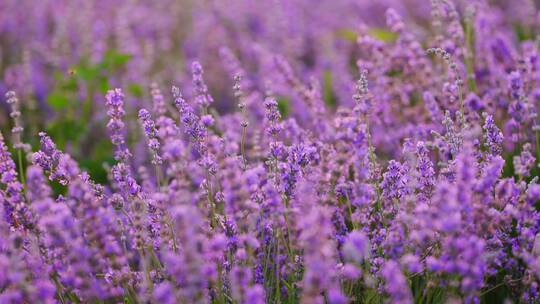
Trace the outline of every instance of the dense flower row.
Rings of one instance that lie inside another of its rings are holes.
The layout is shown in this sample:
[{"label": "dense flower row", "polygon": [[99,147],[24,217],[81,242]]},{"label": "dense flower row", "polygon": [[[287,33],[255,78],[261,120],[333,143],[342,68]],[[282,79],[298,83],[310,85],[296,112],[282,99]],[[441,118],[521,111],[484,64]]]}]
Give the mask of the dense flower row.
[{"label": "dense flower row", "polygon": [[[277,34],[263,33],[268,41],[247,47],[249,31],[224,28],[238,41],[236,47],[220,47],[217,62],[230,78],[220,80],[215,94],[201,63],[194,61],[190,64],[191,85],[181,75],[179,87],[155,83],[138,98],[117,87],[91,103],[98,118],[91,125],[106,124],[115,159],[106,165],[107,183],[98,183],[68,144],[64,152],[47,132],[38,132],[39,144],[32,148],[26,135],[36,128],[24,115],[30,109],[21,96],[32,96],[21,81],[13,85],[22,95],[9,91],[5,97],[12,121],[11,144],[0,134],[0,303],[481,303],[501,303],[506,299],[524,303],[540,302],[540,185],[538,181],[540,154],[540,74],[539,43],[534,35],[536,20],[523,19],[520,38],[509,28],[515,15],[503,16],[500,8],[479,0],[468,3],[432,0],[431,21],[420,34],[392,8],[385,11],[386,29],[375,33],[365,24],[351,33],[355,42],[329,52],[317,51],[297,63],[294,55],[265,45],[280,41]],[[144,81],[151,79],[150,64],[140,57],[127,68]],[[154,41],[153,31],[172,32],[167,18],[158,26],[141,27],[145,38]],[[270,21],[257,10],[248,28],[257,33]],[[296,17],[305,3],[294,0],[289,12]],[[338,29],[339,21],[325,20],[324,29]],[[227,9],[215,5],[216,20]],[[193,23],[205,29],[211,27],[203,19]],[[322,71],[335,79],[316,77]],[[194,48],[207,55],[208,46]],[[158,5],[147,12],[165,11]],[[117,82],[125,85],[129,73]],[[78,93],[82,105],[88,96]],[[168,47],[173,42],[157,39]],[[168,17],[181,14],[173,10]]]}]

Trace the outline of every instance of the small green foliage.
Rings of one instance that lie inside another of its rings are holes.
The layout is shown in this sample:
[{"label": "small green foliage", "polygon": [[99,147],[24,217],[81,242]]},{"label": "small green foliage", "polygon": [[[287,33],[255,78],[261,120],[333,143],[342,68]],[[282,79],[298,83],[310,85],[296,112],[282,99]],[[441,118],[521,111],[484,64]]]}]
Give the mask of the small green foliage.
[{"label": "small green foliage", "polygon": [[416,90],[412,92],[411,91],[409,102],[411,107],[412,105],[413,107],[417,105],[421,102],[422,98],[421,93],[417,91]]},{"label": "small green foliage", "polygon": [[503,168],[502,176],[505,178],[511,177],[512,178],[517,178],[514,173],[513,157],[520,154],[518,149],[513,149],[515,150],[511,153],[506,153],[504,156],[505,164]]},{"label": "small green foliage", "polygon": [[63,109],[67,107],[69,103],[68,97],[60,91],[52,91],[47,97],[47,103],[57,111]]},{"label": "small green foliage", "polygon": [[386,42],[393,42],[397,40],[398,36],[398,34],[396,33],[383,28],[370,28],[368,31],[369,35],[379,40]]},{"label": "small green foliage", "polygon": [[328,107],[333,109],[336,108],[337,104],[337,98],[335,93],[333,89],[333,83],[332,72],[328,70],[325,70],[323,74],[323,98],[325,103]]},{"label": "small green foliage", "polygon": [[288,99],[284,97],[278,97],[277,100],[278,105],[278,109],[282,117],[287,117],[290,111],[290,103]]},{"label": "small green foliage", "polygon": [[63,149],[68,141],[69,142],[77,141],[80,135],[86,131],[86,124],[79,120],[75,119],[71,119],[58,119],[53,121],[47,126],[46,131],[50,136],[54,136],[56,144]]},{"label": "small green foliage", "polygon": [[[399,35],[396,33],[384,28],[373,27],[368,30],[368,34],[374,38],[386,42],[394,42],[398,39]],[[336,33],[338,37],[348,41],[355,42],[358,37],[358,33],[351,29],[339,29]]]},{"label": "small green foliage", "polygon": [[356,32],[357,31],[355,31],[351,29],[340,29],[338,30],[337,31],[337,36],[345,40],[353,42],[356,42],[358,36]]},{"label": "small green foliage", "polygon": [[114,50],[110,50],[105,53],[105,54],[101,63],[101,65],[104,69],[114,71],[124,67],[132,57],[132,55],[118,52]]},{"label": "small green foliage", "polygon": [[73,68],[76,73],[82,80],[87,81],[91,81],[95,79],[99,76],[100,72],[99,65],[95,65],[89,64],[86,62],[81,62],[81,63]]},{"label": "small green foliage", "polygon": [[403,75],[403,71],[400,69],[391,69],[385,73],[389,77],[397,78]]},{"label": "small green foliage", "polygon": [[[105,184],[107,177],[102,165],[106,162],[111,163],[110,152],[112,148],[109,139],[103,139],[92,145],[86,145],[85,143],[94,141],[91,130],[87,127],[92,115],[94,98],[97,94],[102,95],[110,89],[110,79],[119,75],[133,56],[113,50],[108,50],[99,62],[92,62],[85,58],[81,59],[78,64],[71,66],[66,72],[60,71],[54,71],[55,84],[46,99],[48,104],[55,110],[55,117],[48,124],[45,129],[54,139],[60,149],[64,149],[69,142],[71,149],[78,149],[82,150],[71,152],[87,156],[80,161],[82,169],[86,169],[95,181]],[[128,92],[137,97],[142,97],[144,90],[139,84],[133,83],[128,86]],[[66,190],[61,187],[52,185],[56,194]],[[81,93],[86,96],[85,100],[78,99]],[[86,91],[81,92],[81,88]]]},{"label": "small green foliage", "polygon": [[518,23],[517,22],[514,26],[514,31],[517,38],[520,41],[534,40],[536,36],[534,29],[535,28]]},{"label": "small green foliage", "polygon": [[108,182],[107,177],[107,173],[103,166],[104,163],[112,164],[114,160],[112,157],[105,159],[98,159],[86,158],[79,161],[80,167],[87,171],[94,181],[101,184],[105,184]]},{"label": "small green foliage", "polygon": [[127,88],[128,92],[132,94],[133,96],[138,97],[142,97],[144,93],[144,91],[143,87],[139,84],[135,83],[132,83],[127,86]]}]

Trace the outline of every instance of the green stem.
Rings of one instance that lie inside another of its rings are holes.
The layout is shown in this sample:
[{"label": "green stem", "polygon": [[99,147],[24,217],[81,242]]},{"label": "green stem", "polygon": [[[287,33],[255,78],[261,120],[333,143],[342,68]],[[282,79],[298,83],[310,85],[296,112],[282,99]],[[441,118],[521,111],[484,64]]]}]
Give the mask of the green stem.
[{"label": "green stem", "polygon": [[345,199],[346,199],[347,206],[350,219],[352,225],[355,230],[358,228],[356,224],[353,219],[353,215],[352,206],[349,199],[348,194]]},{"label": "green stem", "polygon": [[540,136],[539,131],[535,131],[536,143],[536,153],[537,155],[536,160],[538,164],[540,161]]},{"label": "green stem", "polygon": [[58,275],[55,271],[52,275],[52,279],[56,287],[56,293],[58,298],[62,304],[64,304],[67,302],[65,301],[63,293],[64,293],[63,289],[64,289],[58,278]]},{"label": "green stem", "polygon": [[206,168],[205,171],[205,176],[207,184],[207,198],[208,202],[210,205],[210,223],[212,228],[216,228],[217,223],[216,218],[215,201],[214,203],[213,196],[213,192],[210,180],[210,176],[209,172]]},{"label": "green stem", "polygon": [[20,148],[17,150],[18,158],[19,172],[21,180],[21,183],[23,184],[23,188],[26,185],[25,180],[24,168],[23,167],[22,152]]},{"label": "green stem", "polygon": [[[365,118],[366,122],[367,137],[369,152],[369,156],[372,165],[374,169],[376,165],[376,159],[374,151],[374,148],[372,143],[370,130],[369,117],[368,118],[367,114]],[[376,206],[376,210],[378,211],[382,210],[382,203],[380,198],[381,194],[380,193],[381,191],[378,183],[374,181],[373,185],[374,184],[376,191],[377,197]]]},{"label": "green stem", "polygon": [[291,263],[294,264],[294,260],[292,248],[291,243],[291,231],[288,217],[289,207],[289,199],[287,196],[284,201],[285,201],[285,210],[284,217],[286,225],[287,233],[287,240],[286,244],[288,253],[291,260]]},{"label": "green stem", "polygon": [[162,184],[161,183],[162,179],[162,175],[160,165],[158,164],[156,164],[155,167],[156,181],[158,189],[158,190],[161,189]]},{"label": "green stem", "polygon": [[247,130],[247,128],[243,126],[242,129],[241,146],[241,152],[244,168],[244,170],[247,166],[247,160],[245,150],[245,145]]},{"label": "green stem", "polygon": [[[275,291],[276,303],[281,303],[281,298],[280,281],[279,266],[279,262],[276,262],[275,272],[276,278],[275,277],[276,282]],[[279,238],[276,238],[277,243],[276,246],[276,261],[279,261],[279,259],[277,259],[277,256],[279,256]]]},{"label": "green stem", "polygon": [[176,253],[178,250],[176,240],[174,233],[174,228],[172,222],[172,221],[169,216],[167,216],[168,218],[167,220],[170,232],[172,243],[173,251]]},{"label": "green stem", "polygon": [[469,90],[476,93],[477,87],[474,72],[474,45],[473,34],[474,34],[472,22],[467,18],[464,24],[465,30],[465,36],[466,50],[465,59],[467,75],[467,82]]},{"label": "green stem", "polygon": [[225,300],[223,291],[222,272],[222,268],[220,263],[218,261],[217,266],[218,273],[217,284],[217,290],[216,290],[218,299],[218,303],[226,303]]},{"label": "green stem", "polygon": [[139,250],[141,257],[141,261],[142,265],[145,275],[146,280],[147,280],[150,292],[151,294],[154,287],[150,273],[150,268],[148,264],[148,257],[145,253],[144,248],[142,248]]}]

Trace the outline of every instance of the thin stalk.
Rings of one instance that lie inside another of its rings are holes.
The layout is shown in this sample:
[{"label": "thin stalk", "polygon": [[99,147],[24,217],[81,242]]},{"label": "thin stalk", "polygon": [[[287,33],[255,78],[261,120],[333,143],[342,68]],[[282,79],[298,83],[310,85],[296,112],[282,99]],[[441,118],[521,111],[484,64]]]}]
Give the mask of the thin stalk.
[{"label": "thin stalk", "polygon": [[247,160],[245,150],[245,146],[247,129],[248,123],[247,118],[248,120],[246,109],[246,105],[244,102],[244,97],[241,88],[241,75],[237,74],[234,78],[235,83],[233,88],[235,97],[238,98],[238,107],[240,108],[242,119],[241,125],[242,127],[242,135],[240,145],[240,150],[244,167],[244,171],[247,166]]},{"label": "thin stalk", "polygon": [[458,94],[460,101],[460,109],[461,123],[463,129],[465,126],[465,122],[464,105],[464,101],[463,94],[461,86],[458,85]]},{"label": "thin stalk", "polygon": [[[150,273],[150,268],[148,264],[148,261],[149,257],[143,255],[141,258],[142,258],[143,268],[145,273],[145,277],[148,283],[148,286],[150,293],[153,291],[154,287],[152,279]],[[144,250],[141,250],[141,254],[143,254]]]},{"label": "thin stalk", "polygon": [[18,158],[19,172],[21,180],[21,183],[23,184],[23,188],[26,185],[25,180],[25,176],[23,166],[22,153],[21,148],[18,148],[17,151]]},{"label": "thin stalk", "polygon": [[64,300],[63,291],[64,287],[63,287],[58,278],[58,274],[55,272],[51,275],[52,277],[52,279],[56,287],[56,293],[58,298],[62,304],[65,304],[66,302],[65,298]]},{"label": "thin stalk", "polygon": [[346,199],[347,206],[349,215],[353,229],[357,229],[358,228],[353,219],[353,215],[352,206],[348,194],[345,199]]},{"label": "thin stalk", "polygon": [[217,264],[218,272],[217,285],[218,303],[226,303],[225,300],[223,291],[222,272],[222,268],[219,262]]},{"label": "thin stalk", "polygon": [[242,128],[241,147],[241,153],[243,161],[244,169],[244,171],[247,166],[247,160],[245,150],[245,145],[247,130],[247,126],[243,125],[242,124]]},{"label": "thin stalk", "polygon": [[209,172],[206,168],[205,171],[205,176],[207,184],[207,198],[208,202],[210,205],[210,213],[211,227],[215,229],[217,224],[216,220],[215,203],[213,199],[213,194],[212,187],[210,181],[210,176]]},{"label": "thin stalk", "polygon": [[[536,127],[535,131],[536,147],[536,156],[537,154],[536,161],[538,163],[540,163],[540,132],[539,127],[540,129],[540,125],[539,123]],[[538,113],[538,108],[537,111]]]},{"label": "thin stalk", "polygon": [[[368,115],[366,113],[365,121],[366,119],[367,140],[368,141],[369,155],[372,166],[375,168],[376,164],[376,159],[374,151],[374,149],[371,138],[369,119]],[[382,203],[380,197],[381,193],[379,185],[376,181],[374,184],[376,191],[377,196],[377,200],[376,205],[377,211],[382,210]]]},{"label": "thin stalk", "polygon": [[291,245],[291,231],[288,217],[289,205],[289,199],[287,196],[284,201],[285,203],[285,208],[284,217],[286,225],[287,233],[287,240],[286,244],[288,253],[291,260],[291,263],[294,263],[293,253]]},{"label": "thin stalk", "polygon": [[477,87],[474,71],[474,40],[473,34],[474,34],[472,22],[470,18],[466,18],[464,25],[465,29],[465,39],[466,47],[465,60],[467,75],[467,82],[469,90],[476,93]]},{"label": "thin stalk", "polygon": [[[263,273],[266,277],[267,274],[268,268],[268,262],[269,256],[271,252],[271,248],[268,247],[270,246],[265,246],[264,249],[264,260]],[[263,230],[263,234],[262,238],[264,241],[265,237],[265,233],[266,235],[264,228]]]},{"label": "thin stalk", "polygon": [[[211,175],[208,169],[206,167],[205,170],[205,177],[207,184],[207,198],[208,202],[210,205],[211,226],[212,228],[216,228],[217,223],[216,218],[215,202],[213,198],[214,197],[211,180],[210,179]],[[208,108],[204,105],[201,110],[203,116],[208,114]],[[207,140],[205,136],[205,141]],[[208,151],[205,152],[208,153]]]},{"label": "thin stalk", "polygon": [[536,162],[539,163],[540,161],[540,135],[539,131],[535,131],[536,147]]},{"label": "thin stalk", "polygon": [[159,269],[163,269],[161,262],[155,253],[154,249],[152,245],[148,245],[149,258],[150,258],[154,265],[155,264]]},{"label": "thin stalk", "polygon": [[125,296],[130,304],[133,303],[131,304],[139,303],[137,296],[137,294],[134,290],[132,286],[128,285],[127,283],[123,283],[123,287],[126,294],[125,295]]},{"label": "thin stalk", "polygon": [[161,183],[162,179],[162,175],[160,166],[161,165],[157,164],[155,166],[156,182],[158,189],[161,189],[162,184]]},{"label": "thin stalk", "polygon": [[[275,281],[276,279],[275,291],[276,303],[281,303],[281,298],[280,281],[279,266],[279,262],[276,262],[275,273],[276,276]],[[276,246],[276,256],[278,256],[279,254],[279,238],[276,238],[277,243]],[[276,257],[276,261],[278,261],[280,260]]]},{"label": "thin stalk", "polygon": [[172,221],[168,215],[166,221],[168,222],[167,226],[168,225],[170,231],[169,232],[171,236],[172,242],[172,243],[173,250],[176,254],[178,250],[175,236],[174,235],[174,228],[172,222]]}]

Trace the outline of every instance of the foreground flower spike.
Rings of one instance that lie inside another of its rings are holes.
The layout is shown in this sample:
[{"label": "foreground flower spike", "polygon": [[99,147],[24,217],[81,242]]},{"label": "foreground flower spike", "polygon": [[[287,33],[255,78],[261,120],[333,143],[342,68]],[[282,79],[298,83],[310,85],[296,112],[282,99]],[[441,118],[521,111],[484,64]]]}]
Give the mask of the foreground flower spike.
[{"label": "foreground flower spike", "polygon": [[23,143],[21,137],[24,130],[21,120],[21,115],[19,101],[14,91],[8,91],[5,96],[6,96],[7,100],[6,102],[11,105],[11,110],[10,117],[13,119],[14,125],[11,131],[13,136],[13,145],[15,149],[21,149],[25,151],[25,152],[30,150],[30,146]]},{"label": "foreground flower spike", "polygon": [[159,140],[157,136],[157,132],[155,123],[152,119],[150,113],[144,109],[139,110],[139,119],[142,126],[143,126],[144,132],[148,142],[148,147],[152,154],[152,164],[157,165],[161,165],[163,161],[160,155],[160,144]]},{"label": "foreground flower spike", "polygon": [[491,155],[499,155],[501,152],[501,146],[503,142],[503,134],[495,124],[493,117],[494,116],[484,113],[485,121],[483,127],[485,131],[485,141]]},{"label": "foreground flower spike", "polygon": [[108,108],[107,113],[110,119],[107,125],[108,130],[109,130],[112,142],[115,147],[115,159],[120,162],[125,162],[131,157],[129,150],[127,150],[125,138],[125,125],[123,121],[123,118],[125,114],[124,105],[124,95],[121,89],[117,89],[108,91],[106,97],[106,104]]},{"label": "foreground flower spike", "polygon": [[271,97],[267,97],[264,102],[266,120],[268,125],[266,129],[266,132],[273,137],[276,137],[281,131],[282,127],[280,123],[281,115],[278,109],[278,104],[275,98]]},{"label": "foreground flower spike", "polygon": [[202,220],[199,213],[194,206],[177,206],[172,213],[177,240],[184,248],[178,253],[172,252],[166,253],[165,260],[165,264],[168,268],[168,271],[178,288],[177,300],[192,303],[208,303],[208,287],[209,281],[214,281],[215,272],[205,259],[206,249],[207,244],[202,233]]},{"label": "foreground flower spike", "polygon": [[184,126],[185,132],[189,135],[191,140],[196,144],[196,147],[202,151],[206,149],[204,141],[206,134],[206,130],[204,126],[200,123],[200,119],[194,112],[192,107],[186,102],[181,93],[179,88],[172,86],[172,92],[174,99],[174,103],[179,112],[181,116],[180,119]]},{"label": "foreground flower spike", "polygon": [[368,78],[367,80],[368,70],[361,70],[360,77],[357,82],[355,86],[355,94],[353,95],[353,99],[355,102],[356,108],[355,106],[355,111],[363,115],[367,115],[367,114],[371,108],[371,98],[368,85]]},{"label": "foreground flower spike", "polygon": [[345,303],[346,299],[341,293],[337,282],[337,278],[333,273],[332,268],[335,267],[337,253],[335,249],[335,245],[331,239],[331,228],[330,213],[328,209],[318,207],[314,207],[311,211],[302,221],[302,232],[300,236],[300,241],[304,247],[305,253],[304,257],[305,261],[305,271],[303,281],[303,287],[301,301],[303,303],[325,303],[321,295],[326,292],[332,293],[332,303],[338,303],[340,298]]},{"label": "foreground flower spike", "polygon": [[51,181],[56,180],[64,186],[68,184],[71,176],[76,176],[78,173],[78,168],[76,168],[74,161],[70,159],[69,155],[64,154],[56,148],[56,144],[52,140],[45,132],[39,132],[40,140],[40,151],[33,153],[33,163],[39,165],[43,170],[47,172]]},{"label": "foreground flower spike", "polygon": [[193,84],[194,84],[197,96],[196,99],[197,104],[205,111],[213,102],[213,98],[209,95],[208,88],[205,83],[203,77],[203,69],[201,65],[198,61],[193,62],[191,67],[192,73]]},{"label": "foreground flower spike", "polygon": [[383,277],[385,280],[385,290],[390,296],[392,303],[396,303],[403,304],[412,303],[412,296],[408,287],[407,282],[405,277],[401,271],[398,264],[394,261],[388,261],[383,267],[381,272]]},{"label": "foreground flower spike", "polygon": [[3,220],[7,221],[13,228],[20,228],[20,226],[29,229],[33,227],[33,217],[27,206],[23,193],[23,185],[19,182],[15,164],[7,147],[2,134],[0,134],[0,182],[2,198],[3,212]]},{"label": "foreground flower spike", "polygon": [[[0,293],[0,302],[5,303],[35,303],[39,302],[44,303],[56,303],[55,294],[56,292],[54,284],[49,279],[50,274],[46,265],[35,250],[27,251],[25,247],[24,234],[19,231],[15,231],[10,229],[6,222],[0,220],[0,266],[3,272],[0,287],[3,290]],[[0,204],[0,211],[5,212]]]}]

